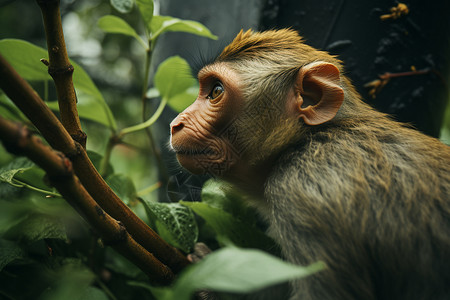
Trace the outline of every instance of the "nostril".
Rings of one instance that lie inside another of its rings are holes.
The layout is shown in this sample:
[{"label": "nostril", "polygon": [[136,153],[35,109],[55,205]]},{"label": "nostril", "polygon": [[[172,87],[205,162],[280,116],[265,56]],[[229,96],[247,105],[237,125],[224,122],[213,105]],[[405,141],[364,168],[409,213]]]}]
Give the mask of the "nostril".
[{"label": "nostril", "polygon": [[184,125],[181,121],[180,123],[179,123],[172,125],[171,129],[171,133],[172,135],[174,134],[182,129],[183,129]]}]

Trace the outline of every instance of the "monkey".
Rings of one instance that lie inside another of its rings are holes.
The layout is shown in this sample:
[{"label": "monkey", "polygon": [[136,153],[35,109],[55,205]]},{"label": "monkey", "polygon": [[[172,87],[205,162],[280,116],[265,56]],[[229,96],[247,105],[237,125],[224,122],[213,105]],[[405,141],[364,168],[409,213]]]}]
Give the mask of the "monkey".
[{"label": "monkey", "polygon": [[198,98],[170,123],[170,144],[181,166],[194,174],[208,174],[222,179],[249,195],[249,201],[268,224],[268,234],[279,244],[284,259],[294,264],[305,265],[321,260],[328,266],[325,270],[304,279],[291,282],[290,299],[450,299],[450,147],[374,109],[363,101],[344,71],[343,63],[336,57],[305,44],[302,37],[291,28],[260,32],[243,30],[211,63],[206,64],[197,74],[200,86]]}]

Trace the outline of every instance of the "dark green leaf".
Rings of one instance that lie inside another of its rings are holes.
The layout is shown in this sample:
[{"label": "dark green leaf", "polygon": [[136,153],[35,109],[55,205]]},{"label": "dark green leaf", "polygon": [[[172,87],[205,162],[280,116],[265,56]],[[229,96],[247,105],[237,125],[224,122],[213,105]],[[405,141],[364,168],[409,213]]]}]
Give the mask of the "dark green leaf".
[{"label": "dark green leaf", "polygon": [[18,224],[11,228],[5,233],[5,237],[17,239],[25,242],[30,243],[47,238],[62,239],[67,239],[66,235],[65,226],[59,219],[47,215],[39,214],[34,214],[29,216]]},{"label": "dark green leaf", "polygon": [[94,292],[90,286],[95,279],[95,275],[90,270],[77,260],[73,260],[67,259],[65,265],[55,272],[55,280],[50,288],[49,288],[40,296],[39,300],[58,300],[62,299],[73,300],[83,300],[87,299],[104,300],[107,298],[102,291],[98,290]]},{"label": "dark green leaf", "polygon": [[0,239],[0,271],[7,265],[17,259],[20,259],[26,257],[25,253],[16,243],[2,239]]},{"label": "dark green leaf", "polygon": [[0,91],[0,116],[1,116],[7,119],[16,121],[27,122],[27,119],[23,114],[13,103],[5,94]]},{"label": "dark green leaf", "polygon": [[132,203],[132,202],[136,200],[136,189],[131,179],[127,176],[120,174],[114,174],[109,176],[106,181],[108,184],[122,201],[128,205]]},{"label": "dark green leaf", "polygon": [[159,203],[142,200],[149,218],[155,225],[158,232],[164,240],[187,253],[189,253],[196,242],[198,237],[198,228],[193,213],[188,207],[175,203]]},{"label": "dark green leaf", "polygon": [[162,33],[170,31],[180,32],[184,32],[206,37],[213,39],[217,39],[217,36],[213,35],[205,26],[198,22],[189,20],[183,20],[175,18],[168,16],[154,16],[151,24],[152,40],[157,39]]},{"label": "dark green leaf", "polygon": [[[99,170],[100,168],[103,157],[102,155],[96,152],[89,150],[87,150],[87,153],[89,158],[93,164],[96,169]],[[105,173],[107,174],[111,174],[114,173],[114,170],[110,163],[109,165],[108,163],[107,169]],[[103,173],[102,175],[104,175]]]},{"label": "dark green leaf", "polygon": [[190,70],[189,64],[185,60],[178,56],[174,56],[167,59],[162,63],[159,66],[154,78],[154,82],[155,86],[159,91],[162,97],[165,98],[170,99],[178,94],[185,92],[189,88],[195,84],[195,80],[192,76]]},{"label": "dark green leaf", "polygon": [[275,244],[271,239],[258,229],[251,224],[249,224],[236,218],[232,215],[218,208],[214,207],[202,202],[192,202],[180,201],[180,203],[189,207],[198,215],[204,219],[208,225],[212,227],[217,236],[223,238],[230,240],[234,244],[243,247],[259,248],[268,251],[273,251]]},{"label": "dark green leaf", "polygon": [[122,13],[128,13],[132,10],[133,6],[133,1],[131,0],[110,0],[111,5],[117,10]]},{"label": "dark green leaf", "polygon": [[143,18],[146,27],[149,33],[150,31],[151,33],[151,26],[153,17],[153,13],[154,5],[153,0],[136,0],[136,3]]},{"label": "dark green leaf", "polygon": [[122,274],[126,276],[131,278],[135,278],[144,273],[135,265],[111,248],[107,247],[106,252],[107,258],[105,263],[107,268],[117,273]]}]

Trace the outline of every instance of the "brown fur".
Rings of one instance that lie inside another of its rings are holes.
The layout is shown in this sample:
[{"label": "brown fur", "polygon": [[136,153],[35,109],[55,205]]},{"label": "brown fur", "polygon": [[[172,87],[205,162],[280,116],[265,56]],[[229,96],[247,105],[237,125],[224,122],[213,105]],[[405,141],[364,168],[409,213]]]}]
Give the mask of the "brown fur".
[{"label": "brown fur", "polygon": [[[450,299],[450,149],[438,141],[391,120],[385,115],[375,111],[363,103],[348,80],[343,76],[341,84],[345,92],[345,100],[337,116],[330,122],[317,127],[307,127],[293,121],[278,127],[280,120],[272,115],[259,122],[267,125],[254,135],[253,149],[260,149],[260,155],[254,156],[262,160],[269,153],[282,152],[265,186],[264,198],[269,204],[269,214],[264,210],[270,224],[270,233],[280,244],[287,259],[293,263],[306,264],[319,260],[325,261],[330,269],[309,279],[295,283],[294,299]],[[248,102],[255,106],[255,99],[266,101],[272,94],[274,99],[285,99],[287,88],[276,91],[270,82],[286,82],[292,86],[292,75],[299,67],[315,61],[328,61],[343,69],[337,59],[303,44],[300,37],[290,29],[259,33],[241,32],[219,57],[219,61],[228,61],[255,86]],[[265,78],[255,77],[255,72],[242,61],[258,60],[247,64],[258,64],[273,72]],[[291,145],[287,150],[276,149],[285,144]],[[281,111],[273,108],[269,105],[271,112]],[[274,80],[278,75],[282,79]]]},{"label": "brown fur", "polygon": [[[394,121],[364,104],[348,80],[343,76],[341,84],[345,92],[345,100],[338,114],[331,122],[315,127],[292,123],[288,126],[267,128],[265,134],[253,134],[257,148],[270,153],[284,143],[292,146],[282,151],[265,185],[264,198],[269,204],[269,214],[264,210],[270,225],[270,233],[279,243],[287,260],[300,264],[307,264],[319,260],[325,261],[330,269],[309,279],[295,283],[293,299],[450,299],[450,149],[440,142]],[[283,53],[279,59],[290,56],[291,69],[316,61],[331,61],[343,70],[338,60],[303,44],[295,44],[301,41],[293,31],[258,33],[241,33],[219,58],[242,56],[237,59],[263,59],[268,66],[277,59],[279,47]],[[259,87],[266,92],[271,87]],[[282,79],[292,84],[292,80]]]},{"label": "brown fur", "polygon": [[[450,299],[450,148],[436,140],[393,120],[365,104],[344,74],[343,67],[338,59],[304,44],[295,31],[286,29],[259,33],[249,31],[240,33],[209,68],[213,69],[216,65],[233,70],[242,95],[243,107],[230,123],[237,136],[231,145],[240,150],[240,160],[224,174],[219,174],[240,188],[251,193],[256,200],[254,204],[268,222],[270,235],[277,240],[286,259],[292,263],[304,265],[320,260],[327,264],[328,269],[304,280],[292,283],[293,290],[292,299]],[[314,126],[306,125],[302,119],[292,117],[290,101],[298,96],[297,75],[302,68],[314,62],[332,63],[341,73],[339,85],[344,92],[344,100],[337,114],[327,122]],[[226,140],[227,134],[215,138]]]}]

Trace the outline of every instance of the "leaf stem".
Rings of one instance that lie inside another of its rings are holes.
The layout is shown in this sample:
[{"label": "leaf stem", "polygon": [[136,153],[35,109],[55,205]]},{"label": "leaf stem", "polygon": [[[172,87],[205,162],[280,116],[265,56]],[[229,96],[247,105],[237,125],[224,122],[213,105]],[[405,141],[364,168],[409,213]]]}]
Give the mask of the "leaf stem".
[{"label": "leaf stem", "polygon": [[136,195],[139,197],[141,197],[154,191],[161,187],[161,182],[158,182],[154,184],[137,192]]},{"label": "leaf stem", "polygon": [[155,123],[160,116],[166,105],[168,101],[168,99],[167,98],[163,98],[157,109],[153,115],[146,121],[140,124],[126,128],[123,129],[119,132],[118,137],[120,139],[125,135],[134,132],[147,128]]},{"label": "leaf stem", "polygon": [[43,194],[56,197],[60,197],[62,196],[58,193],[52,192],[42,189],[36,187],[28,184],[17,179],[13,178],[11,182],[9,183],[13,186],[21,188],[26,188]]}]

